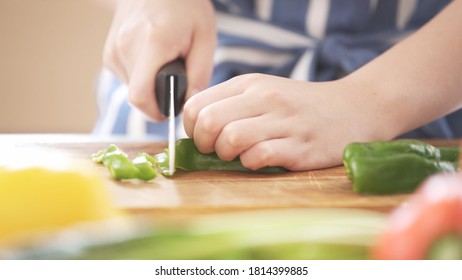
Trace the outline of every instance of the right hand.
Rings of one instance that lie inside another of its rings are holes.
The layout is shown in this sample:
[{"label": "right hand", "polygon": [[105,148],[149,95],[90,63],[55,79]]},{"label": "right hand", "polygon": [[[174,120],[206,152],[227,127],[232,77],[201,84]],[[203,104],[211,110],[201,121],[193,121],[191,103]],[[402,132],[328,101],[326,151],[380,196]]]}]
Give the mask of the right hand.
[{"label": "right hand", "polygon": [[148,117],[153,120],[162,120],[163,116],[159,112],[154,93],[155,85],[155,77],[159,69],[167,63],[179,57],[185,58],[188,86],[186,99],[205,88],[208,84],[211,76],[213,65],[213,55],[216,42],[215,17],[213,7],[209,0],[197,0],[193,1],[183,0],[119,0],[109,34],[104,47],[103,65],[116,74],[129,88],[128,99],[130,103],[139,109]]}]

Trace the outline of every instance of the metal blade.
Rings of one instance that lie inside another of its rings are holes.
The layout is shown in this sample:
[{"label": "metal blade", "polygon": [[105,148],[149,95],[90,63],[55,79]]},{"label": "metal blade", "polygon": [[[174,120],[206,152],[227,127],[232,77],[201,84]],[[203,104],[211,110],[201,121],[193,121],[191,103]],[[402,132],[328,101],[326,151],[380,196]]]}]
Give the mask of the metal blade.
[{"label": "metal blade", "polygon": [[175,85],[176,85],[175,80],[175,76],[170,74],[169,79],[170,87],[169,99],[170,97],[169,116],[169,133],[168,139],[169,161],[169,175],[173,175],[175,171],[175,149],[176,137],[175,114],[175,92],[176,90]]},{"label": "metal blade", "polygon": [[179,115],[185,98],[187,86],[187,82],[185,70],[185,65],[183,59],[179,58],[164,65],[159,71],[156,76],[155,87],[155,96],[160,113],[169,118],[168,122],[169,129],[168,136],[169,164],[169,169],[166,173],[173,175],[175,171],[175,153],[176,137],[175,116]]}]

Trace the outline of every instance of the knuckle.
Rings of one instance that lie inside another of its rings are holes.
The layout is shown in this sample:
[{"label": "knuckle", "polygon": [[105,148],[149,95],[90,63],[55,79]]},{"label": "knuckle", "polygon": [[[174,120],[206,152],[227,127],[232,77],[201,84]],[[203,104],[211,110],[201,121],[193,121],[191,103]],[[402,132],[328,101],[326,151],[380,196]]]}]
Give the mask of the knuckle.
[{"label": "knuckle", "polygon": [[129,103],[139,108],[142,108],[145,103],[145,99],[141,93],[140,95],[140,91],[135,88],[136,89],[131,89],[129,92],[127,99]]},{"label": "knuckle", "polygon": [[231,148],[239,148],[242,146],[244,138],[243,132],[233,123],[230,123],[225,126],[222,131],[222,134],[225,141],[225,145]]},{"label": "knuckle", "polygon": [[128,103],[133,105],[137,107],[139,107],[143,104],[142,103],[139,97],[133,94],[129,94],[127,98]]},{"label": "knuckle", "polygon": [[235,158],[235,154],[228,148],[224,148],[226,147],[222,148],[216,148],[216,152],[217,154],[220,158],[221,159],[225,161],[230,161],[234,159]]},{"label": "knuckle", "polygon": [[122,26],[117,32],[114,41],[115,47],[122,53],[129,53],[135,44],[144,44],[149,48],[157,48],[161,50],[178,53],[179,44],[177,36],[172,36],[170,31],[171,27],[168,20],[159,18],[155,20],[145,19],[141,18],[138,22]]},{"label": "knuckle", "polygon": [[145,29],[146,38],[148,39],[148,42],[158,42],[163,40],[159,40],[159,29],[162,28],[162,25],[149,22],[149,23],[146,24]]},{"label": "knuckle", "polygon": [[136,23],[128,24],[123,24],[115,33],[114,44],[117,49],[122,52],[127,52],[129,48],[129,46],[133,44],[134,41],[138,35],[137,29],[141,27],[139,22]]},{"label": "knuckle", "polygon": [[204,133],[209,134],[213,134],[219,129],[218,124],[211,111],[209,108],[204,108],[204,109],[200,111],[197,117],[197,122]]},{"label": "knuckle", "polygon": [[260,162],[266,164],[264,165],[268,165],[268,163],[272,162],[275,156],[275,152],[273,148],[268,144],[265,142],[264,142],[259,145],[258,144],[257,150],[259,155]]},{"label": "knuckle", "polygon": [[146,34],[145,32],[146,40],[146,44],[151,47],[156,47],[154,48],[167,52],[165,53],[169,53],[180,54],[180,46],[184,45],[181,38],[174,36],[169,35],[168,26],[164,26],[163,24],[158,24],[150,23],[146,29]]},{"label": "knuckle", "polygon": [[149,103],[149,100],[146,100],[143,95],[133,94],[128,93],[130,94],[127,97],[127,102],[143,113],[144,117],[145,117],[149,120],[154,121],[161,121],[165,118],[156,110],[152,108],[153,104]]},{"label": "knuckle", "polygon": [[115,43],[114,41],[115,47],[119,52],[123,54],[127,54],[129,52],[130,42],[132,40],[129,40],[127,34],[123,32],[119,32],[119,34],[115,39]]},{"label": "knuckle", "polygon": [[242,153],[243,139],[240,133],[236,130],[234,125],[228,123],[222,130],[219,137],[219,144],[217,147],[217,153],[221,159],[226,160],[232,160],[237,157],[241,151]]},{"label": "knuckle", "polygon": [[249,169],[254,170],[259,169],[254,167],[256,167],[255,160],[255,158],[250,157],[246,155],[241,155],[240,158],[240,160],[243,166]]},{"label": "knuckle", "polygon": [[200,152],[205,153],[210,153],[214,151],[214,144],[213,140],[205,135],[198,135],[198,137],[194,137],[194,141],[196,146]]},{"label": "knuckle", "polygon": [[275,90],[268,90],[270,91],[262,92],[262,94],[264,94],[266,99],[271,100],[277,104],[281,105],[286,106],[288,102],[287,101],[287,94],[285,94],[282,92]]},{"label": "knuckle", "polygon": [[116,51],[111,47],[105,47],[104,51],[103,52],[102,61],[104,66],[110,68],[111,70],[114,66],[115,62],[117,59]]},{"label": "knuckle", "polygon": [[246,79],[249,81],[258,82],[256,81],[261,81],[265,76],[264,74],[258,73],[248,73],[250,74],[245,74],[244,77]]},{"label": "knuckle", "polygon": [[192,122],[194,123],[197,121],[198,117],[197,109],[196,109],[194,104],[190,101],[188,101],[184,106],[183,111],[185,121],[186,119],[188,122]]},{"label": "knuckle", "polygon": [[257,170],[264,166],[263,164],[262,166],[262,162],[257,159],[253,158],[255,159],[244,158],[246,159],[241,159],[241,162],[243,166],[251,170]]},{"label": "knuckle", "polygon": [[247,74],[244,74],[236,77],[233,79],[236,79],[236,82],[241,83],[249,84],[251,84],[249,85],[261,83],[265,76],[264,74],[256,73],[251,73]]},{"label": "knuckle", "polygon": [[274,162],[275,156],[274,149],[272,149],[270,145],[269,145],[265,142],[263,142],[256,145],[252,148],[252,153],[247,155],[246,156],[243,160],[242,162],[244,166],[250,169],[255,170],[263,167],[272,165],[273,160]]}]

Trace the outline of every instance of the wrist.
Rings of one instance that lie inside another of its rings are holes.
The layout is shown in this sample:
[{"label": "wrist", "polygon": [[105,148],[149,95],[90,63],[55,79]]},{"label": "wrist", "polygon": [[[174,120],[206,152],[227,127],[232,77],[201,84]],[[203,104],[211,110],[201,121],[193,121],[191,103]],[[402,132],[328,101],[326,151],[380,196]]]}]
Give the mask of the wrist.
[{"label": "wrist", "polygon": [[391,94],[389,94],[388,89],[377,83],[372,79],[366,76],[360,75],[362,73],[353,73],[339,80],[339,81],[346,104],[351,104],[351,113],[357,116],[356,121],[364,128],[360,130],[362,140],[367,141],[386,140],[390,140],[406,132],[408,125],[405,120],[406,120],[404,105],[401,101]]}]

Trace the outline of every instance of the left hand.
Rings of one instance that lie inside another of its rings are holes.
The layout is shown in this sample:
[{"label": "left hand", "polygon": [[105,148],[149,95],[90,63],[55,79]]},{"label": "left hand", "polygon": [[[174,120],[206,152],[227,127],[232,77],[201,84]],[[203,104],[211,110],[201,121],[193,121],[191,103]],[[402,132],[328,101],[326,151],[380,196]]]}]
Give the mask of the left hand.
[{"label": "left hand", "polygon": [[208,89],[191,98],[184,106],[184,121],[186,133],[193,138],[198,149],[204,153],[215,151],[222,160],[231,160],[239,155],[244,166],[254,170],[266,166],[281,166],[294,171],[324,168],[341,164],[343,148],[352,141],[370,141],[378,139],[389,139],[393,137],[380,121],[388,118],[382,118],[383,106],[379,106],[374,94],[368,94],[346,79],[322,83],[313,83],[260,74],[248,74],[240,76]]}]

